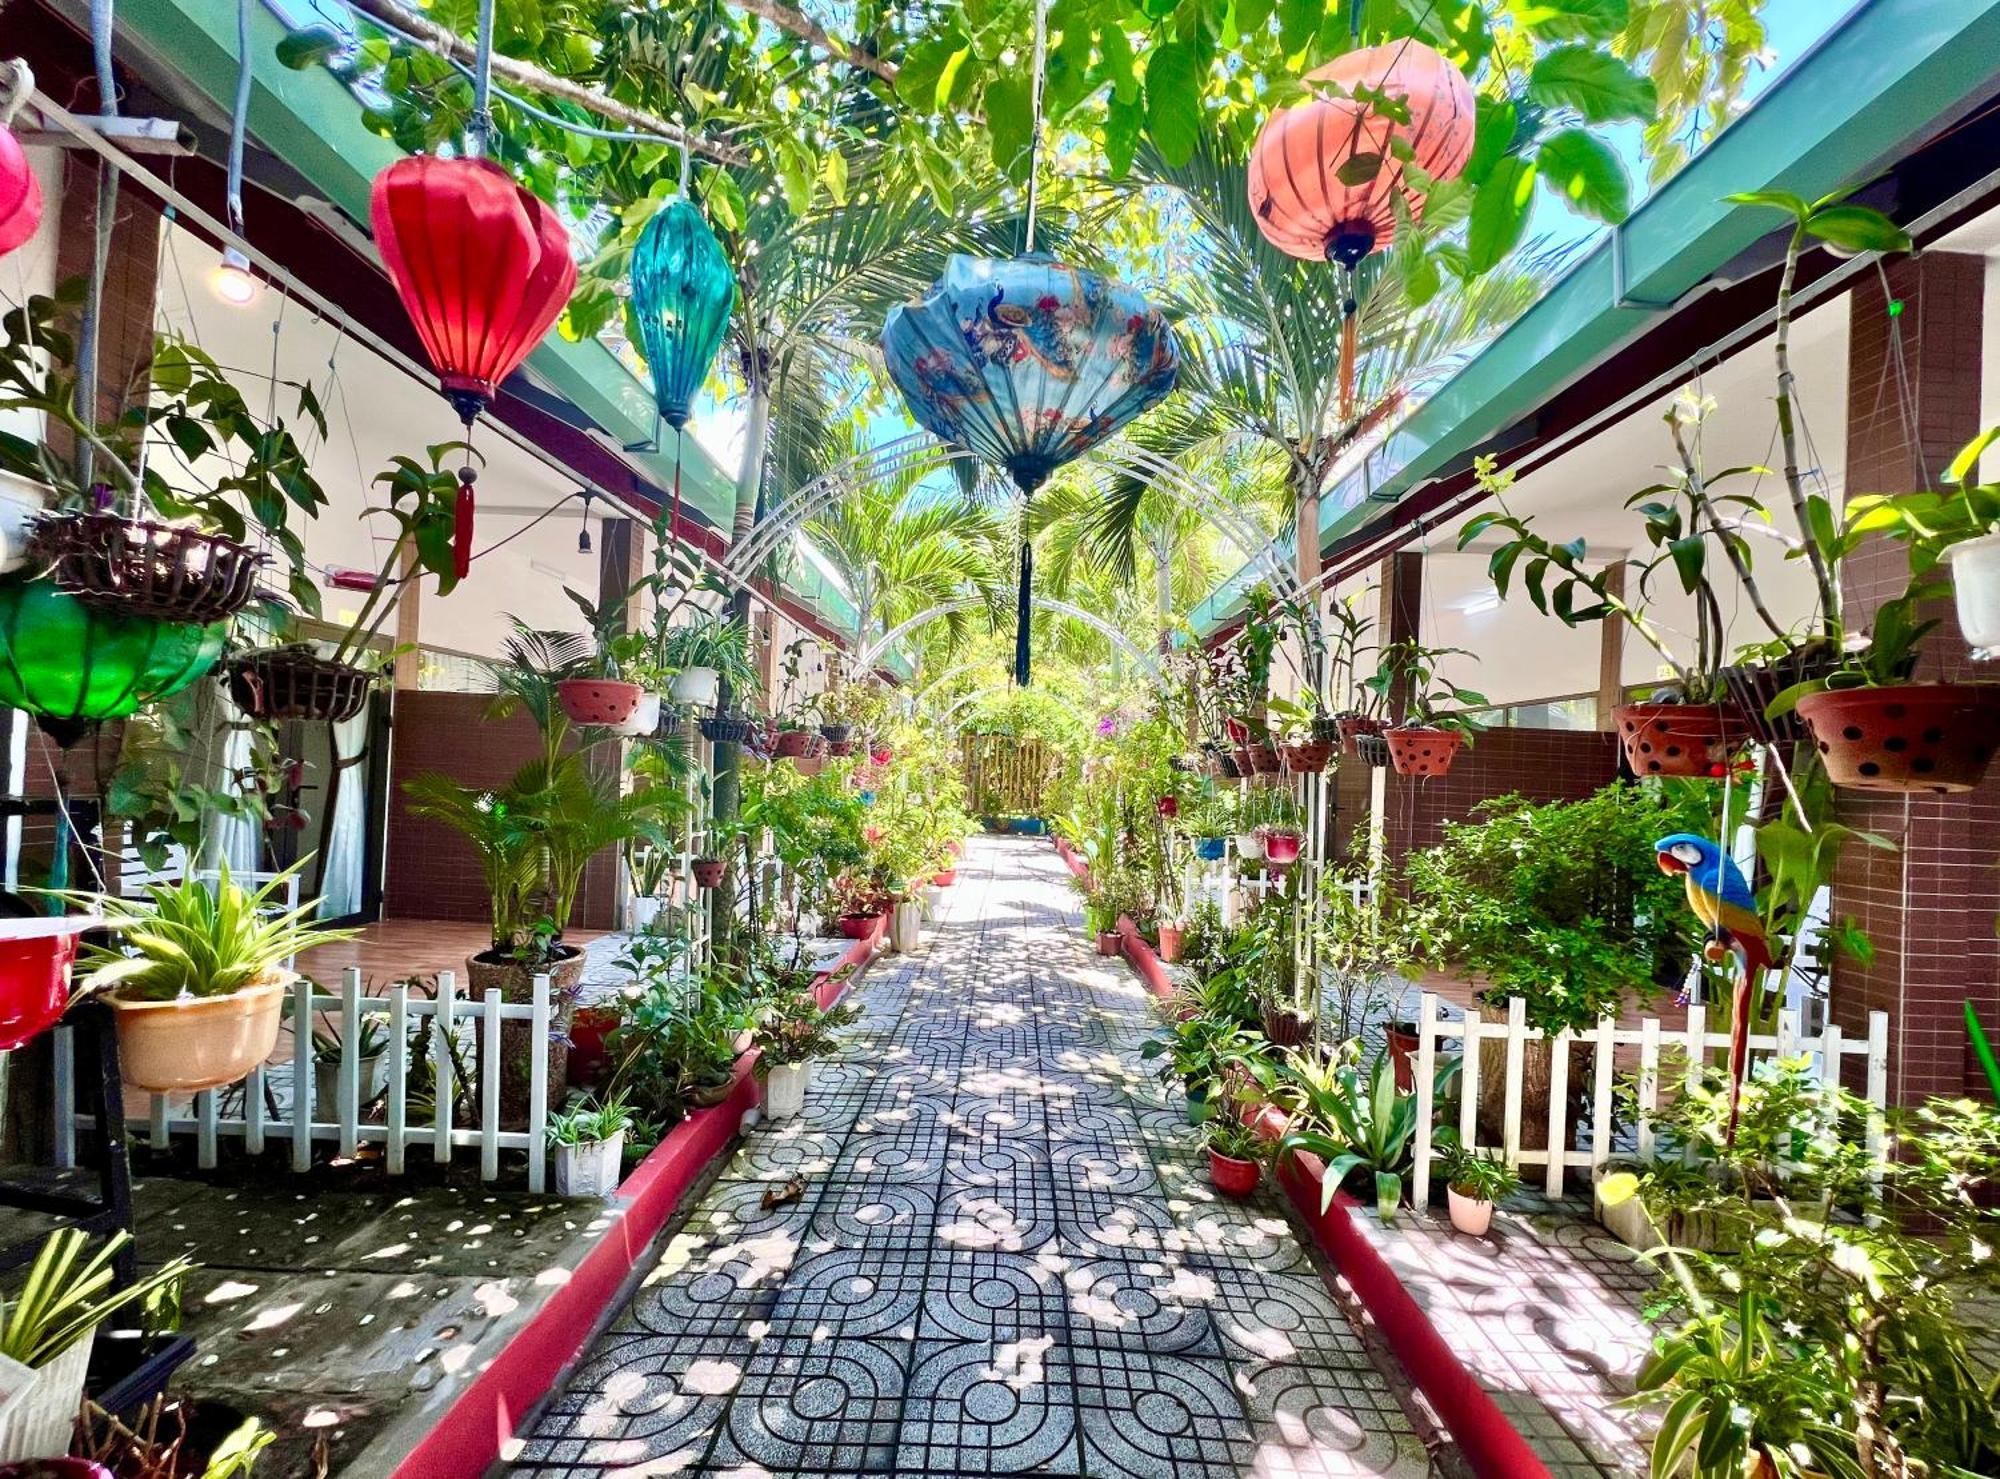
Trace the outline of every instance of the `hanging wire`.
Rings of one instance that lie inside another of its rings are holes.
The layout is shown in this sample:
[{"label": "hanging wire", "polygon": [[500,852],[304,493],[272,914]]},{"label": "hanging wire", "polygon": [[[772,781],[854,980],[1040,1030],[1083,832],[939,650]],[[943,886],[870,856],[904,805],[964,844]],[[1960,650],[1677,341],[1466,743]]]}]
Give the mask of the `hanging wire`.
[{"label": "hanging wire", "polygon": [[1025,236],[1025,253],[1034,253],[1039,199],[1040,158],[1044,135],[1043,102],[1046,61],[1046,0],[1035,0],[1031,92],[1032,127],[1031,131],[1028,191]]},{"label": "hanging wire", "polygon": [[475,154],[484,154],[490,150],[493,132],[493,122],[490,103],[492,88],[491,76],[492,46],[495,12],[495,0],[479,0],[474,67],[472,77],[474,97],[470,139]]},{"label": "hanging wire", "polygon": [[229,228],[239,236],[243,236],[243,207],[242,198],[243,160],[253,76],[251,30],[251,0],[237,0],[237,37],[239,52],[239,63],[231,117],[231,126],[228,144],[226,214]]}]

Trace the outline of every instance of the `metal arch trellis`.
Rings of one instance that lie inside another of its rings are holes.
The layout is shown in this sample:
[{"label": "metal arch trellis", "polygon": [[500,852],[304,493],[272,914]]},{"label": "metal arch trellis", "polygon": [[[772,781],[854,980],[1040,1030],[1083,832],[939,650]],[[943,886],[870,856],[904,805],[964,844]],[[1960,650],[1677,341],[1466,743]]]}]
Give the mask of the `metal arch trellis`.
[{"label": "metal arch trellis", "polygon": [[[749,539],[730,556],[726,567],[733,576],[745,577],[772,556],[786,538],[857,484],[901,475],[927,463],[936,469],[973,456],[966,449],[954,448],[924,432],[914,432],[862,451],[798,488],[770,508]],[[1142,476],[1204,516],[1285,598],[1297,589],[1296,577],[1275,542],[1172,461],[1146,449],[1126,444],[1114,444],[1093,450],[1084,459]]]},{"label": "metal arch trellis", "polygon": [[[903,636],[933,620],[953,612],[983,607],[986,603],[980,597],[964,597],[931,606],[889,629],[855,655],[854,662],[857,670],[866,671]],[[1082,621],[1103,635],[1155,678],[1160,677],[1157,657],[1136,644],[1130,637],[1096,614],[1058,599],[1036,595],[1033,599],[1033,606]]]}]

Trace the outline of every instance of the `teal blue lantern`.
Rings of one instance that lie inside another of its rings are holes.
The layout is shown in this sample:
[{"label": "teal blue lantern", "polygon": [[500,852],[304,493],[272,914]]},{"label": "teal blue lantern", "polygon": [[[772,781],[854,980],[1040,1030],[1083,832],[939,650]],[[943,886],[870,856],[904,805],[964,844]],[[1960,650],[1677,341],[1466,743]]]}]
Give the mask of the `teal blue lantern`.
[{"label": "teal blue lantern", "polygon": [[634,253],[631,276],[632,299],[659,415],[678,431],[686,425],[693,399],[708,375],[726,332],[735,294],[735,278],[713,232],[695,205],[680,197],[656,213],[644,227]]}]

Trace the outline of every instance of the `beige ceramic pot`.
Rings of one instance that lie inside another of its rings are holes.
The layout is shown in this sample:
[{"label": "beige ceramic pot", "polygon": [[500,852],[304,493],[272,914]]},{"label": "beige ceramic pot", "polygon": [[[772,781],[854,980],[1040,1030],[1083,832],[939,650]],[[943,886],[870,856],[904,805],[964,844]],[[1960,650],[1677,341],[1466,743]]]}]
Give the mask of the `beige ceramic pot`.
[{"label": "beige ceramic pot", "polygon": [[270,1055],[276,1044],[289,972],[227,995],[172,1001],[129,1000],[113,990],[104,998],[114,1013],[123,1080],[152,1093],[191,1092],[215,1088],[238,1080]]}]

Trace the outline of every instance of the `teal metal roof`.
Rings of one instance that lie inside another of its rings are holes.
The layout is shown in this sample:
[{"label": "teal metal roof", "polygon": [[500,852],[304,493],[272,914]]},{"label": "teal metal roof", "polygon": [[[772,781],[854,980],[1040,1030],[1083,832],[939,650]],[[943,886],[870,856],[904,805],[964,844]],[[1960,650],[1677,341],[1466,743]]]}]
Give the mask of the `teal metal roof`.
[{"label": "teal metal roof", "polygon": [[[249,133],[366,232],[372,178],[403,153],[394,143],[368,131],[361,122],[361,105],[345,84],[321,66],[292,71],[277,60],[276,47],[287,31],[279,18],[260,5],[252,7],[253,84]],[[226,113],[239,69],[235,7],[204,0],[119,0],[117,25],[139,42],[156,65],[167,66]],[[573,342],[551,333],[526,362],[533,375],[622,445],[649,440],[657,428],[652,394],[605,345],[594,340]],[[734,509],[734,482],[692,441],[682,462],[682,490],[685,503],[726,534]],[[785,591],[839,630],[851,631],[857,614],[847,597],[804,562],[793,561]],[[658,488],[672,486],[673,459],[656,453],[626,453],[635,467]]]},{"label": "teal metal roof", "polygon": [[[1321,495],[1321,546],[1386,520],[1399,500],[1523,418],[1642,334],[1664,310],[1774,228],[1769,210],[1728,204],[1731,193],[1780,188],[1811,199],[1870,178],[1907,152],[1991,84],[2000,65],[2000,0],[1876,0],[1863,5],[1771,84],[1749,109],[1644,202],[1618,230],[1606,232],[1563,278],[1388,437],[1363,465]],[[1252,580],[1241,570],[1209,596],[1190,618],[1197,634],[1228,624]]]}]

